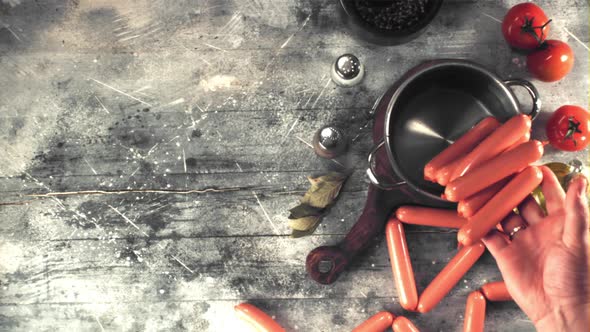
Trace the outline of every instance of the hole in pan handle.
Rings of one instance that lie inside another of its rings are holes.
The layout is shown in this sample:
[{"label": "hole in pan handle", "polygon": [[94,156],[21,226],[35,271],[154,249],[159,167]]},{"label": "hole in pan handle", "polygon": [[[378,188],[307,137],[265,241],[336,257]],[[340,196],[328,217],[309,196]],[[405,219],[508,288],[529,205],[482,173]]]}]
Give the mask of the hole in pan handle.
[{"label": "hole in pan handle", "polygon": [[348,254],[337,245],[332,246],[321,246],[316,248],[309,253],[306,259],[306,269],[311,278],[321,284],[330,284],[334,282],[349,264],[351,260]]},{"label": "hole in pan handle", "polygon": [[522,79],[510,79],[504,81],[504,84],[509,87],[514,86],[520,86],[527,90],[532,99],[533,106],[531,111],[527,115],[531,116],[531,120],[534,120],[536,116],[537,116],[541,109],[542,103],[539,96],[539,93],[535,86],[530,82],[526,80]]},{"label": "hole in pan handle", "polygon": [[368,248],[375,241],[375,237],[383,233],[386,222],[393,209],[391,197],[381,190],[372,185],[369,185],[366,202],[362,212],[357,221],[349,231],[344,239],[334,245],[317,247],[310,252],[306,259],[306,269],[310,277],[314,280],[322,284],[329,284],[333,283],[358,255]]},{"label": "hole in pan handle", "polygon": [[381,179],[376,175],[374,159],[377,152],[381,148],[385,145],[385,141],[383,138],[370,152],[368,156],[368,163],[369,165],[366,171],[367,176],[373,185],[380,189],[385,190],[391,190],[399,186],[406,184],[406,182],[402,181],[395,183],[388,183],[382,179]]}]

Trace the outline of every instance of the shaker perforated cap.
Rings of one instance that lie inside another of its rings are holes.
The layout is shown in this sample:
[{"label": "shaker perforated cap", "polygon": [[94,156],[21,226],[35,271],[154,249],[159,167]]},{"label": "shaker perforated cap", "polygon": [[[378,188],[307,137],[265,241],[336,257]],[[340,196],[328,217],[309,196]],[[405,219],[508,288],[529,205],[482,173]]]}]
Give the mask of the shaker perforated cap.
[{"label": "shaker perforated cap", "polygon": [[351,54],[343,54],[337,58],[332,67],[331,72],[331,76],[333,81],[337,84],[341,86],[352,86],[357,84],[363,79],[364,75],[364,66],[357,57]]},{"label": "shaker perforated cap", "polygon": [[342,130],[334,126],[328,125],[330,126],[325,126],[319,129],[314,136],[313,141],[313,146],[315,151],[317,155],[321,157],[330,159],[338,156],[344,153],[348,145],[348,141]]}]

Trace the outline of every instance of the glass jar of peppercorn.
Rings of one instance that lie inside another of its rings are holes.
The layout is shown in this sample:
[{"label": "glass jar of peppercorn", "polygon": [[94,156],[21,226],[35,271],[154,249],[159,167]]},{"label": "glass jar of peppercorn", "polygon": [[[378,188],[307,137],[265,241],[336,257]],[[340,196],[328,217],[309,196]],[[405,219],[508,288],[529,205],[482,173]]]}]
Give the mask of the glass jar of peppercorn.
[{"label": "glass jar of peppercorn", "polygon": [[340,0],[341,15],[346,25],[351,29],[355,36],[362,40],[381,45],[395,45],[407,42],[419,36],[434,18],[438,12],[442,4],[442,0]]}]

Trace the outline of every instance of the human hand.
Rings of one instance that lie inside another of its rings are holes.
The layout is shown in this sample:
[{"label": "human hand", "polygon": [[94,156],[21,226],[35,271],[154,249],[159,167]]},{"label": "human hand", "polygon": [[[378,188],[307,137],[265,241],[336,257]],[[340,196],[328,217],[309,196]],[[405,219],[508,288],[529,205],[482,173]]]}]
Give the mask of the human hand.
[{"label": "human hand", "polygon": [[590,255],[589,224],[589,214],[586,196],[587,180],[581,176],[571,181],[566,195],[551,170],[542,166],[543,180],[541,187],[546,200],[547,216],[530,195],[519,207],[520,215],[512,214],[502,221],[502,227],[508,234],[518,226],[526,226],[515,233],[511,242],[504,234],[494,230],[484,238],[484,243],[496,260],[509,292],[515,301],[533,322],[538,331],[587,331],[590,324],[590,284],[589,259]]}]

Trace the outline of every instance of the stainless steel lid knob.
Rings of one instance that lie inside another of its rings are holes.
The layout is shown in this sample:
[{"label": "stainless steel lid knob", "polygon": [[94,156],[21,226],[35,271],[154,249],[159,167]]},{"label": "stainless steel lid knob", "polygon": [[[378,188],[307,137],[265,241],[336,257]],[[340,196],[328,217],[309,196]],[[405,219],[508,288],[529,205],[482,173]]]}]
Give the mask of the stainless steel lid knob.
[{"label": "stainless steel lid knob", "polygon": [[357,57],[351,54],[345,54],[338,57],[332,67],[331,74],[332,80],[337,84],[341,86],[352,86],[357,84],[363,79],[364,75],[364,66]]},{"label": "stainless steel lid knob", "polygon": [[348,146],[348,141],[346,137],[340,129],[334,126],[324,126],[318,130],[314,136],[313,140],[313,144],[314,150],[318,156],[324,158],[331,159],[336,157],[344,153]]}]

